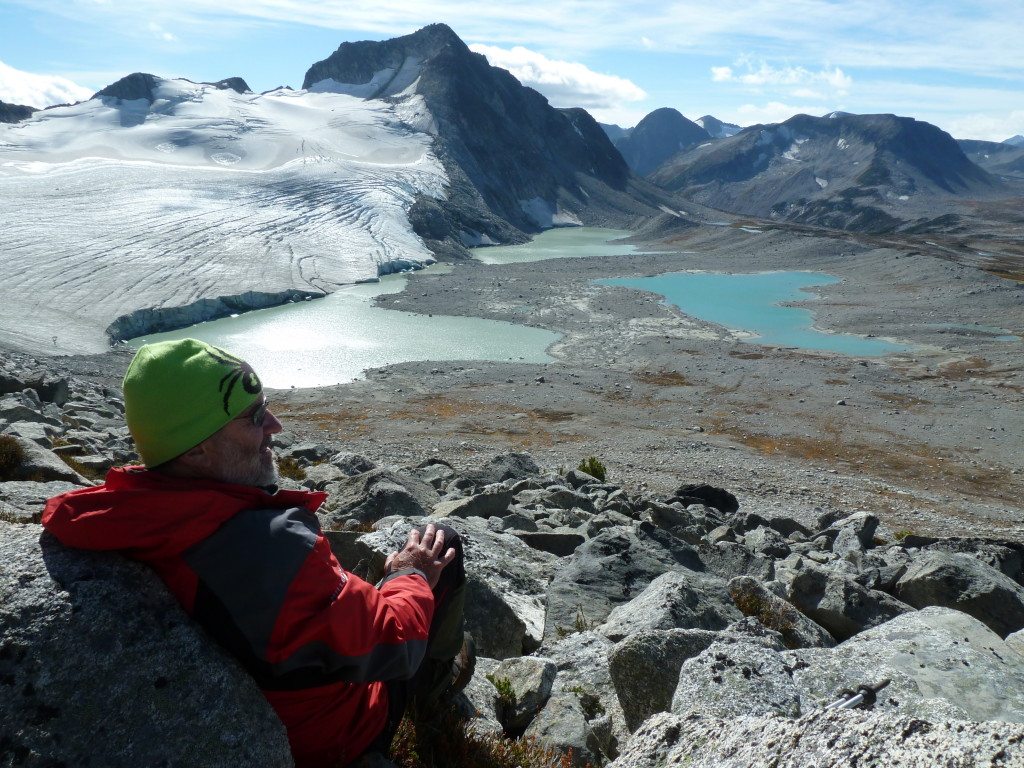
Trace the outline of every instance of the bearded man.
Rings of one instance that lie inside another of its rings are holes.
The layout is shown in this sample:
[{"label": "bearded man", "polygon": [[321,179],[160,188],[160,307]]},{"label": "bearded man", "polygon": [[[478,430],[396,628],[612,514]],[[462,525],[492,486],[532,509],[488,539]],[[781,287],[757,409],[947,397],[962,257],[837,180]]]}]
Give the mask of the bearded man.
[{"label": "bearded man", "polygon": [[252,675],[286,727],[297,767],[320,768],[345,766],[369,750],[385,751],[410,700],[426,711],[468,682],[473,668],[472,643],[462,630],[465,578],[461,541],[451,528],[430,524],[410,532],[406,546],[386,558],[384,578],[376,587],[345,571],[336,560],[314,514],[327,497],[324,493],[280,489],[272,439],[283,427],[270,410],[259,378],[248,363],[202,341],[189,339],[146,345],[137,352],[124,378],[125,418],[144,464],[110,470],[103,485],[59,495],[47,503],[42,524],[67,546],[118,551],[152,566],[188,613]]}]

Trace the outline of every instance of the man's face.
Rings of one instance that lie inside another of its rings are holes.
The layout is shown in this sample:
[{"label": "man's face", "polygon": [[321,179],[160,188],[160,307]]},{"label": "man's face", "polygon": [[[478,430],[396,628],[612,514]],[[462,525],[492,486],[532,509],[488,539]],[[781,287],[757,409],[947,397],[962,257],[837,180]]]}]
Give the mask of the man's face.
[{"label": "man's face", "polygon": [[276,458],[271,447],[272,436],[282,430],[282,425],[266,407],[266,400],[261,400],[223,427],[203,444],[206,463],[205,474],[212,479],[241,485],[262,486],[277,484],[278,472]]}]

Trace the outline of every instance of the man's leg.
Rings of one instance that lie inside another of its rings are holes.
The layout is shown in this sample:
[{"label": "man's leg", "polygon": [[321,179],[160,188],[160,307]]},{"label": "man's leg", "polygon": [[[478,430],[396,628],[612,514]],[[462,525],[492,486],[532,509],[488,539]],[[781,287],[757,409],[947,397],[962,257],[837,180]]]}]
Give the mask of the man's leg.
[{"label": "man's leg", "polygon": [[[427,716],[439,710],[447,693],[453,692],[453,683],[459,682],[462,688],[472,674],[475,658],[472,641],[463,629],[466,582],[462,542],[458,533],[448,525],[434,523],[436,528],[445,532],[445,549],[454,548],[457,556],[443,571],[433,591],[435,598],[435,608],[428,636],[428,644],[424,659],[414,677],[407,680],[394,680],[387,683],[389,703],[388,724],[381,736],[374,742],[372,749],[386,752],[403,716],[411,704],[421,716]],[[457,658],[461,664],[462,677],[457,682],[455,664]],[[426,526],[419,526],[418,531],[423,534]]]}]

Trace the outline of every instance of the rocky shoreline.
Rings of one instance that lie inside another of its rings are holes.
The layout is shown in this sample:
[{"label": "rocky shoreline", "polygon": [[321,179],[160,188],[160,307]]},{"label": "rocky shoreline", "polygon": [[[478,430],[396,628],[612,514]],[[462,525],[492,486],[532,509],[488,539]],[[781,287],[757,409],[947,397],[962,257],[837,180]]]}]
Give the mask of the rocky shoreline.
[{"label": "rocky shoreline", "polygon": [[[992,538],[936,538],[894,530],[869,511],[850,508],[795,512],[763,507],[710,484],[683,482],[667,492],[627,488],[572,468],[542,467],[527,453],[505,453],[469,465],[439,451],[415,462],[385,463],[351,452],[349,444],[301,441],[286,433],[278,447],[294,478],[287,483],[330,493],[319,517],[342,564],[372,581],[410,526],[423,519],[445,519],[465,536],[471,595],[466,615],[481,655],[473,682],[458,704],[477,732],[531,736],[599,766],[814,764],[927,765],[927,754],[942,754],[947,765],[1024,765],[1024,543]],[[8,359],[0,383],[0,418],[27,456],[16,477],[1,483],[0,679],[13,694],[2,698],[3,750],[18,765],[70,764],[289,765],[287,743],[270,710],[240,667],[207,642],[148,570],[114,555],[65,550],[37,526],[41,500],[132,458],[116,390],[72,372],[59,377],[42,365]],[[892,679],[871,712],[821,712],[839,691],[883,678]]]}]

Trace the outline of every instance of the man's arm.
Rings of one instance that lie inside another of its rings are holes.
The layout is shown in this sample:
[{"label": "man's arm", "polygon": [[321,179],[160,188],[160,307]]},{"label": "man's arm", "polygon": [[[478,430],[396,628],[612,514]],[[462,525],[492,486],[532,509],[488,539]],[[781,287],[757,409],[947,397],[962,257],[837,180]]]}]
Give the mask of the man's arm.
[{"label": "man's arm", "polygon": [[304,510],[251,510],[238,515],[200,545],[186,553],[186,560],[200,578],[194,613],[212,635],[240,659],[265,689],[299,689],[341,681],[355,682],[407,678],[416,672],[425,652],[435,602],[426,579],[445,566],[437,566],[436,537],[424,548],[425,541],[416,542],[409,557],[391,559],[392,566],[406,564],[414,571],[393,573],[379,591],[354,575],[344,572],[334,557],[314,515]]}]

